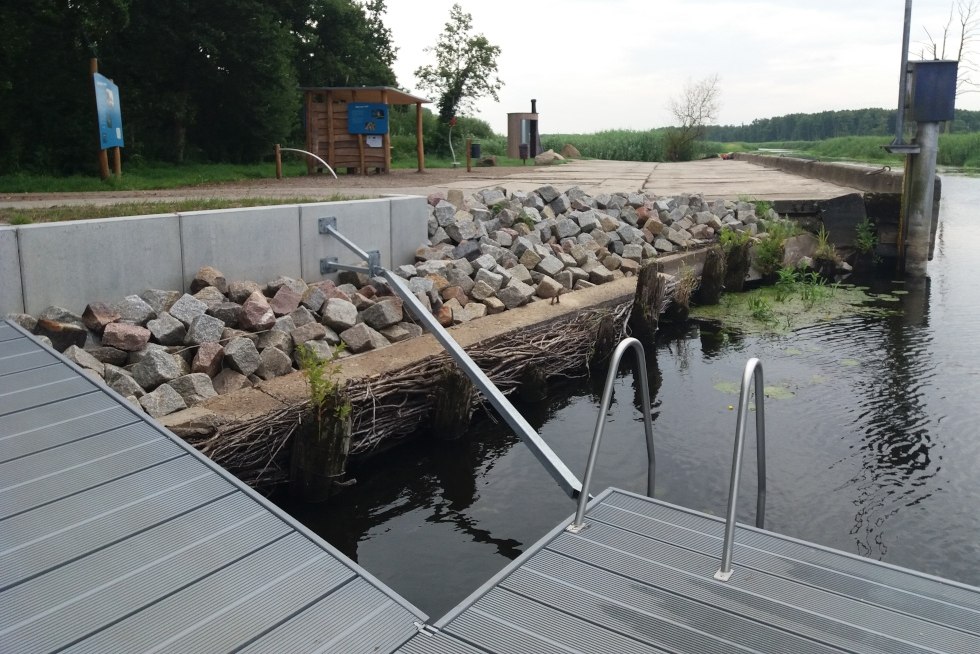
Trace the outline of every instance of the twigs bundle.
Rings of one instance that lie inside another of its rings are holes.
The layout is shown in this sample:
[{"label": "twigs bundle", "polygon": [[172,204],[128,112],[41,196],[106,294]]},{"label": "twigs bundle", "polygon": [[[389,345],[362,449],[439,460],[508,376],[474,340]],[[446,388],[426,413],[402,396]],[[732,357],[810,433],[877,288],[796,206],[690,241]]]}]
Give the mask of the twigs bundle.
[{"label": "twigs bundle", "polygon": [[[467,349],[469,355],[505,395],[515,392],[529,368],[533,367],[546,378],[576,378],[588,375],[590,359],[596,344],[598,325],[608,316],[612,316],[615,332],[620,339],[626,335],[626,324],[633,304],[632,299],[613,308],[585,311],[560,324],[549,323],[519,331]],[[447,366],[455,365],[447,354],[441,353],[410,366],[371,378],[348,381],[345,390],[352,404],[352,428],[351,455],[362,455],[406,437],[419,429],[429,416],[438,387],[434,382],[441,379]],[[289,481],[288,443],[303,421],[307,408],[307,402],[269,414],[253,422],[223,426],[208,438],[190,442],[203,453],[253,487],[267,488]],[[676,279],[670,277],[661,309],[665,309],[676,286]],[[471,404],[475,409],[483,404],[483,398],[474,389]]]}]

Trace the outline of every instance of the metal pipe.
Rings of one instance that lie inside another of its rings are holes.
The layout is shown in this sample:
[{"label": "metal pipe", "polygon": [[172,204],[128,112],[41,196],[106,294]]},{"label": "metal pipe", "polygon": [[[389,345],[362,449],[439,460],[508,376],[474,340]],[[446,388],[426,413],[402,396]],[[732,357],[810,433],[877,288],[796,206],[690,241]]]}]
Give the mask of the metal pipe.
[{"label": "metal pipe", "polygon": [[395,292],[401,297],[427,329],[440,343],[512,429],[521,438],[564,491],[573,499],[581,493],[582,484],[533,428],[469,356],[462,347],[458,344],[411,291],[402,279],[387,269],[381,269],[381,273]]},{"label": "metal pipe", "polygon": [[905,238],[901,259],[903,272],[915,277],[922,277],[926,276],[931,238],[932,222],[934,214],[934,202],[936,167],[940,126],[938,122],[918,122],[917,127],[916,143],[920,146],[920,153],[912,157],[906,173],[908,194],[903,198],[903,204],[906,209],[903,213]]},{"label": "metal pipe", "polygon": [[327,162],[315,154],[311,152],[299,149],[281,147],[279,151],[289,151],[307,154],[307,155],[312,157],[318,161],[322,164],[328,169],[335,179],[337,179],[337,175]]},{"label": "metal pipe", "polygon": [[647,494],[651,499],[654,495],[655,473],[655,459],[649,389],[644,349],[640,341],[635,338],[627,338],[619,343],[612,356],[605,383],[598,416],[588,458],[584,479],[575,517],[572,524],[566,530],[577,534],[583,527],[584,517],[589,495],[589,490],[598,455],[599,448],[612,396],[613,387],[620,362],[626,350],[632,348],[636,354],[640,380],[642,402],[648,461]]},{"label": "metal pipe", "polygon": [[[356,255],[365,261],[370,261],[370,254],[365,251],[338,231],[336,228],[326,224],[323,228],[323,232],[333,236]],[[368,274],[374,275],[377,272],[372,271]],[[335,267],[341,267],[335,264]]]},{"label": "metal pipe", "polygon": [[905,7],[904,25],[900,76],[898,105],[897,110],[894,145],[904,145],[904,121],[907,90],[908,66],[908,53],[910,42],[910,31],[912,7],[912,0],[906,0]]},{"label": "metal pipe", "polygon": [[755,357],[747,362],[743,375],[740,396],[726,520],[721,565],[713,578],[723,581],[728,581],[732,574],[732,565],[737,497],[743,454],[747,416],[749,409],[749,387],[754,378],[756,407],[757,467],[758,473],[756,527],[764,528],[764,519],[766,492],[764,393],[763,372],[761,362]]}]

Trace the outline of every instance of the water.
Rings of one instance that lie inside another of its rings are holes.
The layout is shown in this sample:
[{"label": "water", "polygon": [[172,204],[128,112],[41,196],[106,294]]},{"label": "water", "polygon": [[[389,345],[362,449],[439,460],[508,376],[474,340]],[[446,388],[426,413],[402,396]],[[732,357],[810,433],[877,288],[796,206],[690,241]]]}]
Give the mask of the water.
[{"label": "water", "polygon": [[[980,429],[980,344],[975,341],[980,320],[980,219],[980,179],[947,176],[936,253],[926,284],[875,281],[872,292],[898,292],[898,301],[883,304],[899,313],[885,317],[854,317],[778,337],[727,339],[693,326],[678,334],[664,334],[648,358],[658,459],[657,498],[717,515],[724,515],[735,421],[736,396],[718,389],[739,381],[745,361],[754,355],[764,362],[766,385],[788,390],[767,401],[768,497],[766,527],[777,532],[980,586]],[[532,456],[505,428],[484,420],[464,443],[421,442],[399,449],[355,473],[360,483],[332,507],[287,507],[314,530],[432,616],[441,616],[574,511],[574,506]],[[571,469],[581,476],[596,417],[602,380],[583,381],[553,388],[548,402],[519,408]],[[594,483],[597,491],[610,485],[644,493],[646,476],[642,423],[632,374],[626,366],[618,380]],[[753,523],[755,486],[754,447],[749,440],[738,520]]]}]

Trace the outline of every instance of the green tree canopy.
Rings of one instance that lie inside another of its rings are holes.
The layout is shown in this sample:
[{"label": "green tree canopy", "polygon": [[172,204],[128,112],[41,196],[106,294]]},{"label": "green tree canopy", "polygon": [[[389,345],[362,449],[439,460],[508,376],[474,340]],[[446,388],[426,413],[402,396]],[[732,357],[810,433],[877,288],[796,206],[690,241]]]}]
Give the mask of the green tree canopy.
[{"label": "green tree canopy", "polygon": [[472,16],[464,11],[459,4],[454,4],[450,11],[450,17],[436,45],[425,50],[436,55],[436,65],[422,66],[415,71],[420,87],[439,96],[438,105],[440,120],[446,124],[460,111],[470,110],[475,100],[486,95],[498,101],[498,92],[504,83],[497,76],[497,60],[501,51],[499,46],[492,45],[483,34],[472,34]]},{"label": "green tree canopy", "polygon": [[387,85],[396,82],[391,67],[395,54],[390,32],[382,22],[385,0],[91,0],[65,3],[58,0],[0,3],[0,165],[0,173],[26,169],[50,172],[93,171],[98,142],[92,81],[88,74],[90,57],[98,57],[100,71],[120,86],[125,142],[124,156],[179,162],[188,158],[234,162],[253,161],[271,151],[272,144],[295,138],[301,122],[299,85]]}]

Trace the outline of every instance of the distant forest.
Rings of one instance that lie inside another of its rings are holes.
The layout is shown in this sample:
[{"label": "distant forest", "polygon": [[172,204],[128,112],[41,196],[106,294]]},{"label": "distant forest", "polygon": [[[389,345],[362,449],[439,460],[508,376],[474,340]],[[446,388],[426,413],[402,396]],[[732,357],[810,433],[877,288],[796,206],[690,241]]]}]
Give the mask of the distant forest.
[{"label": "distant forest", "polygon": [[[777,117],[754,120],[748,125],[709,126],[706,136],[707,140],[723,142],[748,142],[755,143],[785,141],[811,141],[850,136],[884,136],[894,134],[895,129],[896,111],[877,108],[855,110],[827,111],[811,114],[793,114]],[[980,111],[957,110],[949,129],[950,133],[980,132]]]}]

